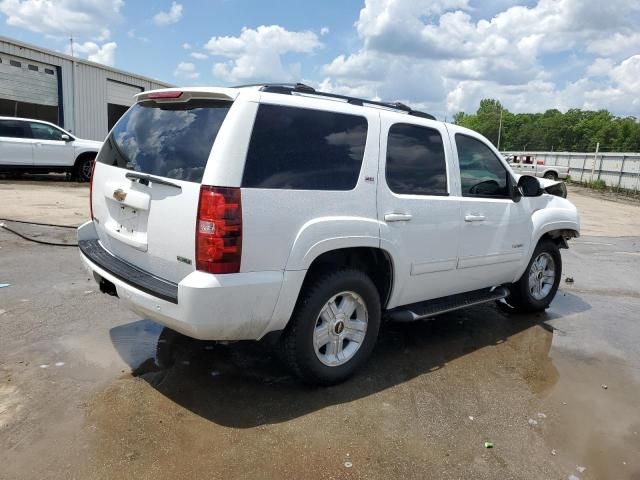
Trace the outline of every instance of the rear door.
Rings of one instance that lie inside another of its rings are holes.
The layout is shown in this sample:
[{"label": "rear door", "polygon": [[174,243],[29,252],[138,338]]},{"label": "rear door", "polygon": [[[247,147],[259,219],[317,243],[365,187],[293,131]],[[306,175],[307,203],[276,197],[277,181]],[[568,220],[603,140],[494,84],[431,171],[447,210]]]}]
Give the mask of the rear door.
[{"label": "rear door", "polygon": [[148,95],[129,109],[109,134],[98,156],[94,173],[92,194],[94,221],[103,246],[116,256],[145,271],[167,280],[178,282],[195,269],[195,237],[197,212],[201,182],[214,142],[232,104],[230,96],[203,95],[203,99],[193,92],[176,92],[173,98],[148,99]]},{"label": "rear door", "polygon": [[381,124],[380,169],[378,191],[378,214],[381,225],[381,240],[383,248],[391,252],[394,259],[395,285],[389,307],[408,304],[456,293],[456,275],[457,255],[461,226],[459,222],[460,212],[459,198],[452,195],[451,172],[447,162],[452,156],[445,124],[424,120],[419,124],[407,123],[404,115],[383,115]]},{"label": "rear door", "polygon": [[74,165],[74,152],[72,143],[62,139],[63,132],[57,128],[50,125],[38,122],[29,122],[33,138],[33,162],[35,166],[49,166],[53,165],[70,166]]},{"label": "rear door", "polygon": [[2,119],[0,122],[0,165],[29,167],[33,165],[33,148],[31,134],[28,123],[24,121]]}]

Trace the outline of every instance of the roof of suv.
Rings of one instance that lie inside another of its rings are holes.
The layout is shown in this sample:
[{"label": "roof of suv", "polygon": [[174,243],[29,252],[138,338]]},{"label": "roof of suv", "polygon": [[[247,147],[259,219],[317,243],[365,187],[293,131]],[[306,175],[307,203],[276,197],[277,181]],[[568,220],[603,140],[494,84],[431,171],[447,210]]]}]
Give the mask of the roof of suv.
[{"label": "roof of suv", "polygon": [[303,83],[289,84],[283,83],[271,84],[253,84],[230,87],[202,87],[172,88],[142,92],[135,97],[139,100],[152,99],[170,99],[170,96],[162,97],[163,93],[178,91],[189,94],[204,94],[208,97],[224,100],[235,100],[240,90],[245,89],[257,90],[262,92],[289,95],[300,95],[341,101],[356,106],[365,106],[376,107],[391,111],[395,111],[426,119],[437,120],[432,114],[415,110],[401,102],[384,102],[337,94],[319,91]]}]

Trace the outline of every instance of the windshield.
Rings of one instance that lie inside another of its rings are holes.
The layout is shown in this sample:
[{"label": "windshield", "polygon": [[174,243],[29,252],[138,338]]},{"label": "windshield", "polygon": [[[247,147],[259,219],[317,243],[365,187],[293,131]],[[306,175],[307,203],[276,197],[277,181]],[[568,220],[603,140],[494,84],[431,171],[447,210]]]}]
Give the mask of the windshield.
[{"label": "windshield", "polygon": [[98,162],[126,169],[179,180],[201,182],[204,171],[213,143],[231,105],[229,101],[193,100],[185,103],[160,104],[151,101],[138,103],[128,110],[118,122],[108,137],[98,157]]}]

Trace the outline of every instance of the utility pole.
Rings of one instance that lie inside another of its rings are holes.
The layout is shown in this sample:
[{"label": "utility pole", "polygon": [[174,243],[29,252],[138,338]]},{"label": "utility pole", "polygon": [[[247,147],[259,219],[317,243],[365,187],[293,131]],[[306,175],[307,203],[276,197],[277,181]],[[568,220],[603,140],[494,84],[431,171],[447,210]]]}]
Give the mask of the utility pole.
[{"label": "utility pole", "polygon": [[503,109],[501,108],[500,108],[499,127],[498,137],[497,144],[497,149],[499,152],[500,148],[501,133],[502,125]]},{"label": "utility pole", "polygon": [[73,37],[71,34],[70,39],[70,51],[72,58],[74,55],[74,50]]},{"label": "utility pole", "polygon": [[599,142],[597,142],[592,168],[590,181],[593,182],[593,178],[595,173],[595,168],[598,156],[599,150]]}]

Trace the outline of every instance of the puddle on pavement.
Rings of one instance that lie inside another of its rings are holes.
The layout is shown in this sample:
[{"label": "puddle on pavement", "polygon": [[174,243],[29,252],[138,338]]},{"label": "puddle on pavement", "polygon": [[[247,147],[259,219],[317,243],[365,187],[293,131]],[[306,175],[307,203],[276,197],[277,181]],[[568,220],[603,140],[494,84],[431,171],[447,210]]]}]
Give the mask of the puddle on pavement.
[{"label": "puddle on pavement", "polygon": [[[109,465],[108,475],[165,478],[212,471],[221,476],[246,476],[314,478],[319,470],[330,476],[409,477],[445,464],[453,476],[469,475],[468,465],[477,473],[512,475],[525,469],[527,476],[539,478],[566,478],[573,473],[580,479],[607,477],[610,471],[631,479],[635,466],[629,452],[638,448],[638,413],[631,408],[630,399],[639,398],[637,385],[625,384],[607,359],[599,359],[596,366],[553,350],[553,335],[563,335],[545,323],[546,315],[509,318],[494,307],[479,307],[424,323],[385,325],[371,361],[355,378],[339,386],[321,389],[306,387],[290,376],[267,347],[249,341],[223,345],[162,333],[151,322],[143,321],[117,327],[110,333],[115,347],[134,373],[120,378],[92,397],[87,406],[87,421],[93,432],[90,475],[105,476],[104,465]],[[540,411],[546,416],[534,428],[526,423]],[[481,446],[488,437],[497,445],[490,453]],[[345,452],[349,453],[353,469],[344,470]],[[600,387],[600,375],[612,385],[607,391]],[[574,472],[575,464],[587,466],[586,472]],[[609,448],[617,449],[615,454],[607,454]]]}]

